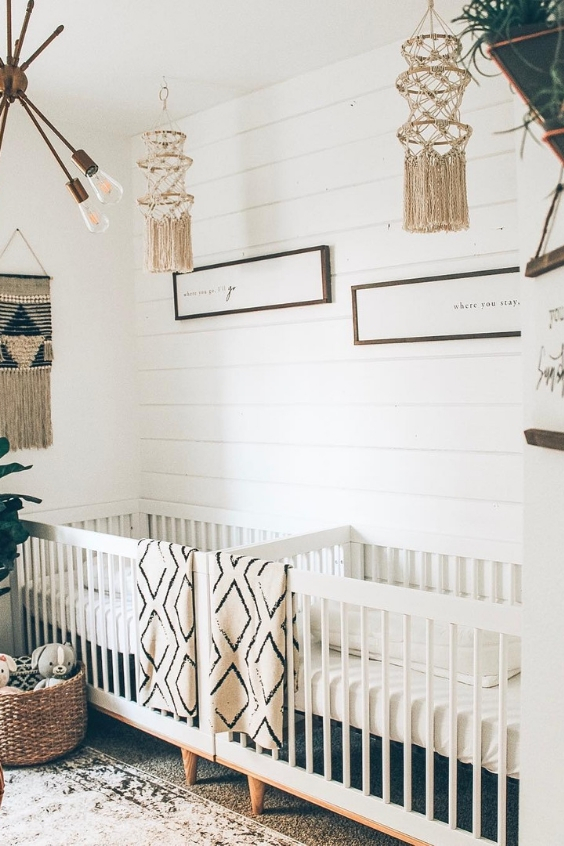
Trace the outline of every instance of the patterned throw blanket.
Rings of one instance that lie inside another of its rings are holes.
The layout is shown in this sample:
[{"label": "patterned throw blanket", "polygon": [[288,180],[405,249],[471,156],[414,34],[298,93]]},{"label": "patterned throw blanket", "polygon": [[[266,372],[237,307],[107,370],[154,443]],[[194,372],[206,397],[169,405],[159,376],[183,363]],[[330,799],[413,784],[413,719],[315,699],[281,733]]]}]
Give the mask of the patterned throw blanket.
[{"label": "patterned throw blanket", "polygon": [[52,445],[51,400],[50,380],[52,357],[52,341],[50,287],[50,277],[0,275],[0,433],[8,439],[13,450],[28,448],[44,448]]},{"label": "patterned throw blanket", "polygon": [[193,581],[193,568],[195,549],[167,542],[144,539],[138,543],[137,587],[140,599],[141,674],[139,688],[139,704],[162,710],[181,717],[195,717],[197,713],[197,689]]},{"label": "patterned throw blanket", "polygon": [[[291,598],[286,589],[287,566],[280,562],[268,562],[243,556],[233,556],[228,553],[217,552],[212,575],[212,622],[211,687],[212,727],[216,732],[233,731],[246,733],[258,744],[266,748],[281,748],[283,741],[283,720],[284,686],[286,678],[286,607]],[[297,641],[292,631],[294,649],[297,649]]]}]

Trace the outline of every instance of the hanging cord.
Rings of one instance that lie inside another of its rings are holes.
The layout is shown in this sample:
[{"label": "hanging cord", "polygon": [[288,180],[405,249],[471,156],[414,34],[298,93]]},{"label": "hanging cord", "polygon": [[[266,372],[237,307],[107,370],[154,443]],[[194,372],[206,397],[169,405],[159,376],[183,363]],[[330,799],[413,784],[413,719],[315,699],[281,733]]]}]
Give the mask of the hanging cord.
[{"label": "hanging cord", "polygon": [[[536,252],[534,258],[538,258],[540,255],[549,234],[549,227],[555,216],[560,202],[562,192],[564,189],[564,185],[560,180],[554,189],[551,203],[545,219],[539,244]],[[562,171],[561,169],[560,179],[562,179]]]},{"label": "hanging cord", "polygon": [[163,75],[163,79],[159,93],[159,99],[162,103],[162,107],[160,119],[156,123],[153,128],[156,130],[160,129],[167,128],[173,131],[181,131],[176,122],[172,118],[168,108],[167,102],[170,94],[168,85],[165,77]]},{"label": "hanging cord", "polygon": [[47,272],[32,247],[19,228],[16,228],[0,253],[0,259],[3,257],[15,237],[19,234],[31,254],[46,277],[50,279],[52,278]]}]

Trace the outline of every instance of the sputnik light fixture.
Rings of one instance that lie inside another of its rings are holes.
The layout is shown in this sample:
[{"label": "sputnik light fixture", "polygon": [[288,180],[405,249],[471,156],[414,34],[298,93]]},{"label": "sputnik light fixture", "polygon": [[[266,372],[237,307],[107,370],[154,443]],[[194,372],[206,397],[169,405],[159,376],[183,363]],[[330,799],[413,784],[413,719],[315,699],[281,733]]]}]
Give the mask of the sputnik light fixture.
[{"label": "sputnik light fixture", "polygon": [[109,227],[108,217],[99,210],[91,200],[86,190],[78,178],[73,177],[55,148],[46,131],[48,128],[71,152],[71,160],[87,179],[99,201],[105,204],[112,204],[120,201],[123,191],[121,185],[101,170],[93,159],[83,149],[76,149],[27,96],[28,81],[26,71],[35,60],[63,30],[64,26],[60,25],[40,46],[29,58],[20,64],[21,54],[35,0],[28,0],[19,37],[13,43],[12,36],[12,0],[6,0],[7,54],[5,61],[0,58],[0,151],[3,142],[7,119],[11,105],[17,100],[23,108],[40,134],[67,178],[67,188],[77,203],[83,219],[88,230],[93,233],[102,233]]}]

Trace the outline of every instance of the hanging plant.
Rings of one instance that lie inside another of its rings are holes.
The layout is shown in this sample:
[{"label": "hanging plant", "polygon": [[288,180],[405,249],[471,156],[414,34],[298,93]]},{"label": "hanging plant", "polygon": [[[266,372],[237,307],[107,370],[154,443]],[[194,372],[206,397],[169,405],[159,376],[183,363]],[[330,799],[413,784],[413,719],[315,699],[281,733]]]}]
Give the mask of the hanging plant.
[{"label": "hanging plant", "polygon": [[453,22],[465,24],[460,38],[471,36],[472,41],[465,57],[466,63],[484,76],[488,76],[484,62],[493,60],[526,104],[528,110],[522,124],[526,128],[535,121],[546,130],[543,138],[553,149],[562,162],[564,161],[564,21],[562,16],[564,9],[561,0],[471,0]]},{"label": "hanging plant", "polygon": [[481,74],[487,75],[481,64],[481,59],[488,60],[487,48],[494,42],[508,40],[514,35],[516,30],[521,30],[527,26],[541,29],[555,26],[559,18],[561,0],[471,0],[464,5],[461,14],[452,21],[456,23],[462,23],[465,27],[458,36],[462,39],[471,36],[472,43],[465,57]]}]

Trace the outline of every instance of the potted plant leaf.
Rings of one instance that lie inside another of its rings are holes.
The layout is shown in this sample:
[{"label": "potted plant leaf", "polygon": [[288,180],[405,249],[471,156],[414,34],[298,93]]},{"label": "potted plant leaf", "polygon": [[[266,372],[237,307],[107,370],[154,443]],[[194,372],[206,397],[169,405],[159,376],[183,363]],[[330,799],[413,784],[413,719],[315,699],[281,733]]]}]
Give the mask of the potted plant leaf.
[{"label": "potted plant leaf", "polygon": [[[17,546],[26,541],[29,536],[28,532],[19,520],[19,512],[23,507],[23,500],[40,504],[41,500],[33,496],[7,493],[0,493],[0,583],[8,577],[13,569],[18,555]],[[25,466],[18,463],[0,464],[0,478],[18,472],[30,469],[31,465]],[[0,436],[0,458],[4,458],[9,451],[10,447],[8,439]],[[0,587],[0,596],[8,592],[10,587]]]},{"label": "potted plant leaf", "polygon": [[524,121],[525,126],[536,120],[546,129],[543,139],[549,144],[560,159],[564,163],[564,5],[562,0],[471,0],[463,6],[462,12],[454,21],[465,25],[459,37],[471,36],[472,42],[466,58],[481,73],[488,76],[481,59],[493,59],[528,106],[528,113]]}]

